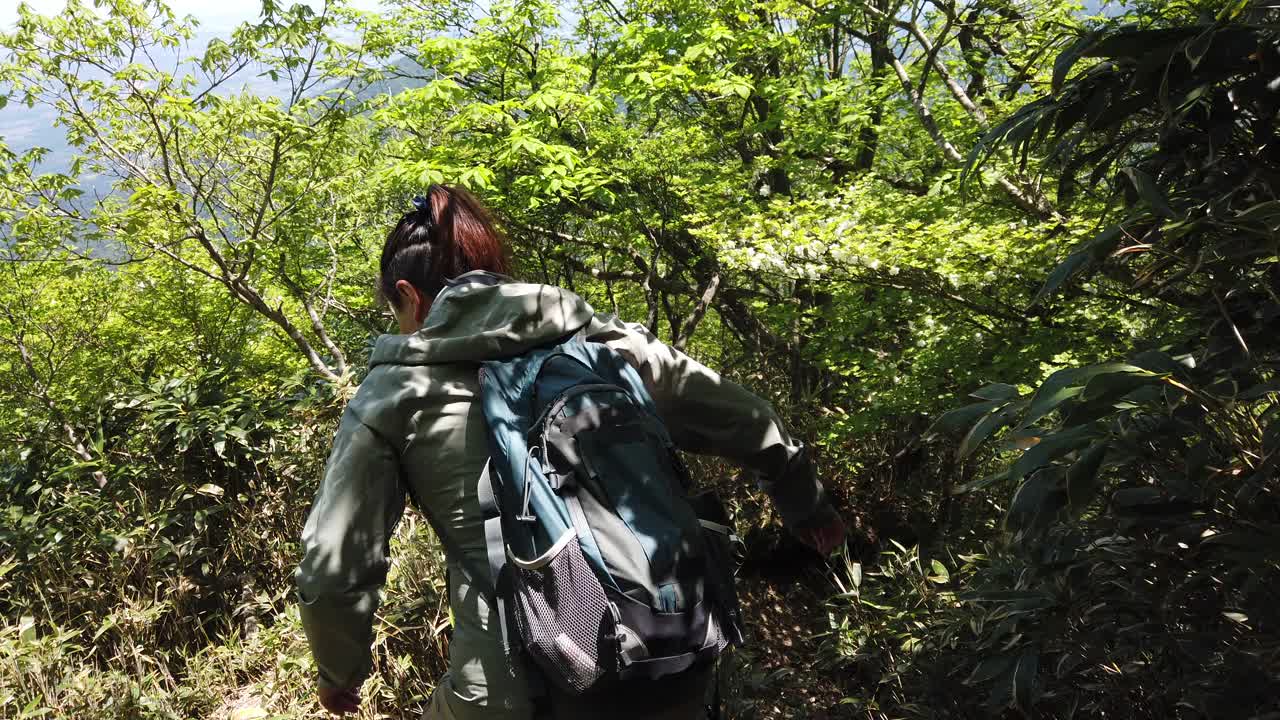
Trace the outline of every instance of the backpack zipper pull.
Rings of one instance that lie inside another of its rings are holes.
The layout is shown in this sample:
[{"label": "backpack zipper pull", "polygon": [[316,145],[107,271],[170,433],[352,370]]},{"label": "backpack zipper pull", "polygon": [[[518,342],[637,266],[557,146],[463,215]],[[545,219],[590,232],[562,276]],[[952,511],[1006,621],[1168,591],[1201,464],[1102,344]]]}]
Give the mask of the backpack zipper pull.
[{"label": "backpack zipper pull", "polygon": [[526,459],[523,476],[523,496],[522,509],[520,514],[515,517],[519,521],[532,523],[537,521],[537,517],[530,512],[531,500],[531,485],[530,481],[529,470],[533,457],[533,453],[537,446],[529,449]]}]

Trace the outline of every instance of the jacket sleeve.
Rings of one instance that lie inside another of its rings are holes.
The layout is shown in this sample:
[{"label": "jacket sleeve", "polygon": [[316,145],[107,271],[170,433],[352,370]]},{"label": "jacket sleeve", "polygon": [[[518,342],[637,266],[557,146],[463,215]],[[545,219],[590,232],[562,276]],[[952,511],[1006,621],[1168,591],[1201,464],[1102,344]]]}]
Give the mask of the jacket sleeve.
[{"label": "jacket sleeve", "polygon": [[803,444],[789,435],[770,403],[655,338],[643,325],[623,323],[611,315],[597,315],[587,330],[588,340],[604,343],[623,355],[639,372],[675,442],[684,451],[721,456],[755,473],[761,480],[761,487],[770,495],[786,526],[796,530],[833,521],[835,512],[816,476]]},{"label": "jacket sleeve", "polygon": [[392,446],[361,421],[351,406],[343,415],[329,458],[302,535],[303,556],[295,575],[302,623],[319,671],[320,686],[347,689],[358,687],[371,670],[372,624],[389,563],[389,541],[404,510],[404,493],[399,478],[399,459]]}]

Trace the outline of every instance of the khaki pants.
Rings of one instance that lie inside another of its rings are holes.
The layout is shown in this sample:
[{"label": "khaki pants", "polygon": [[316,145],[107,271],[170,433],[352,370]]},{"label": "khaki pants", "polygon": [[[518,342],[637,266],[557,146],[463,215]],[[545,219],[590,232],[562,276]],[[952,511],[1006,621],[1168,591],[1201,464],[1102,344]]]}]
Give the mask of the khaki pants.
[{"label": "khaki pants", "polygon": [[715,678],[714,667],[686,673],[680,676],[653,681],[638,682],[624,692],[587,701],[553,693],[553,712],[535,717],[531,712],[515,712],[472,704],[457,697],[446,673],[433,693],[429,705],[421,720],[595,720],[603,716],[613,720],[705,720],[707,716],[707,699]]},{"label": "khaki pants", "polygon": [[446,673],[441,679],[432,694],[429,705],[422,716],[422,720],[534,720],[532,710],[514,711],[480,705],[461,699],[454,691],[450,676]]}]

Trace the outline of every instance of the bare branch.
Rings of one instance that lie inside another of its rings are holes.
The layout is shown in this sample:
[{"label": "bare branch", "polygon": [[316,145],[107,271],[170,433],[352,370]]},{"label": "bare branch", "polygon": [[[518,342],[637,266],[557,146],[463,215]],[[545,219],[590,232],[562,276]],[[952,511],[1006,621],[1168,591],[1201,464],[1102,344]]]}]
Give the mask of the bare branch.
[{"label": "bare branch", "polygon": [[281,252],[278,262],[278,269],[281,280],[291,291],[297,300],[301,302],[317,337],[334,358],[336,375],[345,376],[347,371],[347,365],[345,355],[333,341],[328,334],[321,318],[315,309],[310,297],[298,283],[289,276],[286,266],[285,257]]},{"label": "bare branch", "polygon": [[721,273],[716,271],[704,285],[703,293],[684,322],[675,339],[673,344],[676,349],[683,351],[712,302],[721,283]]}]

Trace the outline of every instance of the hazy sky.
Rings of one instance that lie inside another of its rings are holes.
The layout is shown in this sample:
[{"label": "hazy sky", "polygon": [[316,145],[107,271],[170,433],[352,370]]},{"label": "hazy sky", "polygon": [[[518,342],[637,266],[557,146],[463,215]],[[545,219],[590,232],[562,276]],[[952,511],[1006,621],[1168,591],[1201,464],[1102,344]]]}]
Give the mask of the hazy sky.
[{"label": "hazy sky", "polygon": [[[260,0],[170,0],[167,4],[179,15],[193,15],[201,21],[201,30],[216,31],[228,29],[243,21],[257,19],[260,11]],[[0,0],[0,27],[8,28],[16,19],[19,0]],[[55,14],[64,8],[66,0],[27,0],[27,4],[41,14]],[[379,0],[354,0],[353,5],[359,9],[373,10],[378,8]],[[300,2],[318,9],[323,6],[325,0],[285,0],[280,4],[287,6]]]}]

